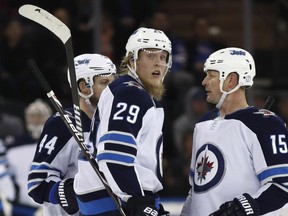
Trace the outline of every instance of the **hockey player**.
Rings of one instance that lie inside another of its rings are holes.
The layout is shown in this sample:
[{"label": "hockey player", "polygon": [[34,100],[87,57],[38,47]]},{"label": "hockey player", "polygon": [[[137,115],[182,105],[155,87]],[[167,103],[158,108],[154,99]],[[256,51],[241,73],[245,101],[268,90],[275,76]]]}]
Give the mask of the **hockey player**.
[{"label": "hockey player", "polygon": [[288,198],[288,160],[287,131],[284,123],[279,117],[269,110],[256,108],[248,105],[246,97],[246,89],[253,85],[253,79],[256,73],[253,57],[246,50],[232,47],[219,50],[211,54],[205,63],[204,68],[206,75],[202,82],[207,94],[207,102],[215,104],[217,108],[196,124],[194,131],[190,176],[189,180],[192,187],[181,212],[181,216],[198,216],[202,215],[219,216],[242,216],[247,215],[256,216],[260,215],[271,216],[288,215],[284,213]]},{"label": "hockey player", "polygon": [[0,141],[0,216],[4,216],[11,212],[12,206],[8,200],[11,200],[15,198],[15,189],[11,175],[9,170],[7,157],[6,154],[6,150],[7,150],[3,140],[1,138]]},{"label": "hockey player", "polygon": [[13,199],[10,199],[11,203],[13,204],[11,208],[11,215],[16,216],[32,216],[37,214],[41,212],[41,206],[33,201],[28,195],[27,188],[27,178],[31,163],[39,137],[46,121],[51,115],[52,111],[49,105],[40,99],[36,99],[36,100],[29,104],[26,108],[24,112],[25,121],[26,129],[26,133],[16,137],[10,142],[6,142],[8,149],[6,154],[9,168],[10,168],[10,173],[13,177],[15,188],[15,195]]},{"label": "hockey player", "polygon": [[[164,117],[163,109],[159,102],[164,91],[163,80],[172,63],[171,48],[171,42],[163,31],[141,27],[130,36],[126,45],[127,52],[120,65],[120,77],[108,86],[101,95],[94,121],[94,132],[98,127],[95,139],[91,141],[96,141],[96,158],[99,168],[112,190],[119,200],[127,216],[150,216],[163,215],[167,213],[159,203],[160,199],[156,193],[162,189],[162,129]],[[80,209],[81,215],[98,216],[117,216],[121,215],[116,205],[105,190],[99,179],[84,166],[79,166],[74,185]]]},{"label": "hockey player", "polygon": [[[58,113],[47,120],[37,146],[28,179],[28,183],[29,195],[38,203],[43,205],[44,215],[51,216],[62,215],[78,215],[78,207],[73,188],[74,175],[77,171],[77,160],[79,152],[79,147],[59,115]],[[90,129],[91,120],[94,110],[97,105],[99,97],[102,91],[107,85],[113,81],[116,73],[116,68],[109,58],[105,56],[97,54],[82,54],[74,58],[75,64],[76,76],[78,87],[80,105],[84,136],[86,136]],[[66,109],[66,113],[71,116],[71,120],[74,121],[73,108]]]}]

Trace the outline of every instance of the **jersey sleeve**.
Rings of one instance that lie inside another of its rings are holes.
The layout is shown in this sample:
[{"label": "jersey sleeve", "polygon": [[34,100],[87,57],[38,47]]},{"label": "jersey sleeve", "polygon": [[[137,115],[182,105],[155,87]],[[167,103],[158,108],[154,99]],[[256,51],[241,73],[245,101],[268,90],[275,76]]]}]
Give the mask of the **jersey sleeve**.
[{"label": "jersey sleeve", "polygon": [[10,200],[14,200],[15,198],[16,191],[14,185],[10,170],[9,169],[9,164],[7,158],[6,152],[6,148],[3,141],[1,139],[0,142],[0,197],[2,196],[7,198]]},{"label": "jersey sleeve", "polygon": [[[265,122],[263,122],[264,127],[258,134],[258,138],[262,149],[267,166],[261,169],[256,165],[257,172],[258,178],[262,186],[261,193],[256,200],[257,200],[260,206],[261,213],[265,214],[269,212],[272,212],[281,208],[287,203],[288,197],[288,149],[287,130],[284,124],[280,119],[275,116],[266,117]],[[255,161],[255,163],[260,163],[260,161]],[[275,199],[271,199],[271,197],[275,197]],[[254,152],[256,157],[257,152]]]},{"label": "jersey sleeve", "polygon": [[113,191],[115,193],[125,201],[128,198],[133,195],[143,195],[143,189],[136,170],[136,158],[138,151],[138,145],[137,141],[142,127],[144,115],[146,119],[149,114],[149,110],[153,105],[153,101],[144,89],[140,89],[136,87],[127,87],[119,90],[114,94],[110,91],[104,91],[103,98],[105,97],[106,103],[101,104],[101,98],[100,101],[100,126],[99,139],[97,145],[97,158],[101,172],[103,172]]},{"label": "jersey sleeve", "polygon": [[[261,186],[260,190],[254,195],[260,207],[261,215],[278,210],[286,204],[288,199],[288,138],[287,129],[284,122],[276,115],[268,110],[258,110],[260,111],[253,112],[250,117],[245,119],[245,124],[256,134],[258,143],[253,146],[251,154],[252,154],[255,170]],[[260,152],[258,147],[260,143]]]},{"label": "jersey sleeve", "polygon": [[78,151],[73,143],[74,141],[60,116],[55,116],[49,118],[44,127],[36,148],[34,158],[31,165],[30,170],[28,177],[28,190],[29,196],[33,198],[34,201],[41,204],[44,202],[53,202],[50,200],[54,200],[49,196],[52,196],[54,192],[54,185],[69,175],[70,175],[67,171],[67,167],[73,167],[73,158],[77,158]]}]

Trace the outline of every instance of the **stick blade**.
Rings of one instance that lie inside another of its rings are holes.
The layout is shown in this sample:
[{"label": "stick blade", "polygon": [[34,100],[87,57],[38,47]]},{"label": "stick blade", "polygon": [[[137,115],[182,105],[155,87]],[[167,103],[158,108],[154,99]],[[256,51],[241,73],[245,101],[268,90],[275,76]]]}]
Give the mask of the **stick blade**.
[{"label": "stick blade", "polygon": [[21,6],[18,11],[20,15],[37,23],[41,25],[49,30],[59,38],[65,44],[70,37],[71,37],[71,33],[69,28],[61,21],[51,14],[45,10],[39,7],[30,4],[26,4],[22,6]]}]

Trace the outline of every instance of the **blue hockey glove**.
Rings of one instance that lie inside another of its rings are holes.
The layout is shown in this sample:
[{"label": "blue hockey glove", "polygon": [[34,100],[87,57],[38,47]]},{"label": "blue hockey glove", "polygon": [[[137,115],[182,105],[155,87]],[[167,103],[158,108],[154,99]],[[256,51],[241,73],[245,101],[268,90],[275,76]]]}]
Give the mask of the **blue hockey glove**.
[{"label": "blue hockey glove", "polygon": [[259,208],[257,203],[256,202],[249,194],[245,193],[244,194],[240,196],[233,199],[232,201],[226,202],[220,206],[220,209],[213,213],[208,216],[248,216],[246,215],[253,216],[259,216]]},{"label": "blue hockey glove", "polygon": [[139,197],[134,196],[134,197],[129,198],[127,203],[126,208],[127,211],[129,216],[158,216],[158,211],[155,206],[155,198],[147,196],[137,196]]}]

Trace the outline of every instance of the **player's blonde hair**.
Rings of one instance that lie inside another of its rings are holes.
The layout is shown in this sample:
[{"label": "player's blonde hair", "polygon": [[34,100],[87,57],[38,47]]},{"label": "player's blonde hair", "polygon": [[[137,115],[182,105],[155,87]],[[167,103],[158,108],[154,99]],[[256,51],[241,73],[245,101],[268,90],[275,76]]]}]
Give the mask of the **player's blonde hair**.
[{"label": "player's blonde hair", "polygon": [[126,66],[129,65],[130,65],[129,60],[129,59],[133,58],[133,54],[131,52],[127,55],[129,56],[124,56],[120,64],[119,69],[119,73],[118,71],[119,76],[125,75],[128,74],[129,70],[130,69]]}]

